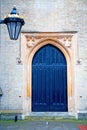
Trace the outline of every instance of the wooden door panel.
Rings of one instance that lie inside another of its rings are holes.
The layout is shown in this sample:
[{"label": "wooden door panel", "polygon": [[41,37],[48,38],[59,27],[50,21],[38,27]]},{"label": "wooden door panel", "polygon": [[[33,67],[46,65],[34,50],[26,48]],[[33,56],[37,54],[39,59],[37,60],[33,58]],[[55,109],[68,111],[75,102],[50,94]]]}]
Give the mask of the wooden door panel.
[{"label": "wooden door panel", "polygon": [[47,45],[38,50],[38,51],[35,55],[33,59],[32,66],[32,111],[67,111],[67,67],[66,60],[63,54],[60,50],[53,46],[49,44],[50,45]]}]

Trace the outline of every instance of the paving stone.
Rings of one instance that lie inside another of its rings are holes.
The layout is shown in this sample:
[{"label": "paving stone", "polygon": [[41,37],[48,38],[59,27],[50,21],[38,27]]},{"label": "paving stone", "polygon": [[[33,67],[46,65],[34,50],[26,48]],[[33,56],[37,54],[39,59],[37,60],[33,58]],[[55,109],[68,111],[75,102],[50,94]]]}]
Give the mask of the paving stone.
[{"label": "paving stone", "polygon": [[76,127],[78,127],[78,124],[74,123],[66,123],[62,122],[64,123],[60,122],[50,122],[49,124],[49,121],[47,125],[46,122],[32,121],[34,122],[26,122],[20,123],[22,122],[12,123],[13,124],[9,123],[10,124],[6,123],[4,126],[2,122],[2,124],[0,124],[0,130],[80,130]]}]

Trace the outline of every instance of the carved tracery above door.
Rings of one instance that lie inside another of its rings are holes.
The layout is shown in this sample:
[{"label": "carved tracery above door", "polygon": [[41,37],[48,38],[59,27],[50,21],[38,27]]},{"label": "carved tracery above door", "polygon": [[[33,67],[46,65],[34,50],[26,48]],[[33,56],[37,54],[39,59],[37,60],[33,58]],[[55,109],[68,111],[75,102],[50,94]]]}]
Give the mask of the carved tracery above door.
[{"label": "carved tracery above door", "polygon": [[[32,60],[34,55],[41,47],[50,43],[58,48],[59,48],[66,58],[67,64],[67,88],[68,104],[68,108],[69,110],[70,106],[71,108],[74,101],[71,101],[71,98],[69,97],[73,97],[74,93],[74,84],[75,80],[74,71],[74,65],[76,61],[77,55],[76,56],[77,44],[77,37],[76,32],[53,32],[34,32],[23,32],[21,35],[21,58],[24,65],[24,71],[25,76],[24,80],[24,84],[27,91],[26,95],[30,98],[31,101],[31,97],[32,81]],[[72,104],[70,103],[72,102]]]}]

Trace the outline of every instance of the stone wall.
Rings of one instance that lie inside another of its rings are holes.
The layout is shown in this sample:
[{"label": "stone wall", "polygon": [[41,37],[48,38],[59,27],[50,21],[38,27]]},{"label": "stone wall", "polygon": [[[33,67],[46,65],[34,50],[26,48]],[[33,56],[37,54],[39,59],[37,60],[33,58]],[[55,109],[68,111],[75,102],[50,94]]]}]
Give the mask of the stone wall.
[{"label": "stone wall", "polygon": [[[3,20],[4,15],[11,11],[11,9],[15,4],[17,8],[19,13],[23,15],[25,20],[25,24],[23,28],[22,27],[22,31],[30,32],[31,31],[48,32],[52,32],[73,31],[77,31],[77,40],[78,48],[76,56],[77,54],[77,60],[81,59],[80,60],[81,62],[79,65],[76,60],[75,65],[75,93],[75,97],[74,95],[75,100],[76,112],[80,112],[86,113],[87,111],[87,59],[87,46],[86,42],[87,36],[87,0],[78,0],[80,1],[74,0],[73,1],[67,0],[31,0],[19,0],[15,1],[15,0],[10,1],[10,0],[4,1],[6,0],[0,0],[1,4],[0,5],[0,15]],[[15,41],[10,40],[8,34],[7,29],[5,25],[0,25],[0,31],[1,29],[0,36],[0,88],[1,86],[3,92],[3,96],[1,97],[0,98],[0,109],[23,109],[23,101],[27,102],[27,97],[25,100],[22,95],[26,95],[26,92],[23,92],[23,65],[18,65],[15,58],[19,57],[19,49],[20,37],[19,40]]]}]

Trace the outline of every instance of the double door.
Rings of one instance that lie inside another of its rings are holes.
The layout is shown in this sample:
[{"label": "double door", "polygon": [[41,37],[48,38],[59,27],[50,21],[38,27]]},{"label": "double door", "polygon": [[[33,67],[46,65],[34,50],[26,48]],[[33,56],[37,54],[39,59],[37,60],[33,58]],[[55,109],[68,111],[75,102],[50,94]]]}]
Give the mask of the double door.
[{"label": "double door", "polygon": [[54,111],[67,111],[67,65],[65,57],[63,53],[57,48],[50,44],[48,44],[39,49],[34,56],[32,63],[32,111],[40,112],[44,112],[46,111],[50,112]]}]

